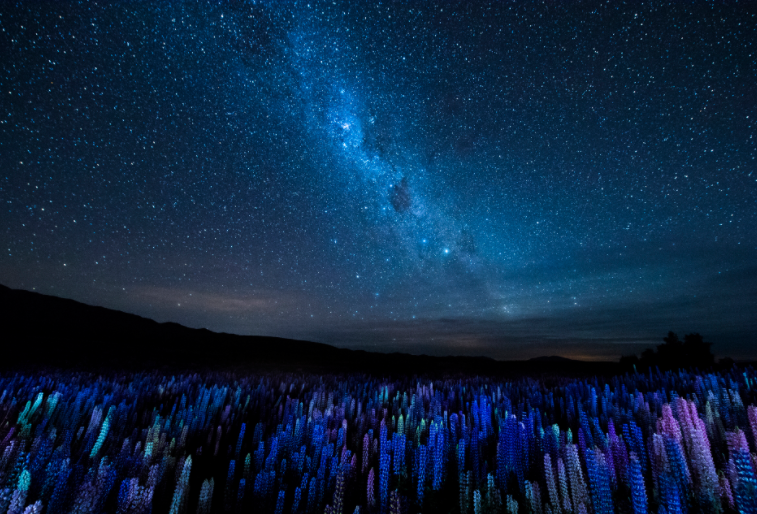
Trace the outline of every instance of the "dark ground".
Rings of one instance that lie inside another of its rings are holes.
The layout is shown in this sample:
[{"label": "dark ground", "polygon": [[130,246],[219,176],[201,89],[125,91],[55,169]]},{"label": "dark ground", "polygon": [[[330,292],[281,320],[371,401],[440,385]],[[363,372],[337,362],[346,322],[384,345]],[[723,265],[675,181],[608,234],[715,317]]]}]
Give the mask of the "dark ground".
[{"label": "dark ground", "polygon": [[261,336],[243,336],[190,328],[174,323],[161,323],[135,315],[80,303],[75,301],[28,291],[11,289],[0,285],[0,322],[2,326],[3,356],[0,367],[47,365],[66,367],[109,367],[145,369],[158,368],[197,369],[217,368],[270,369],[317,372],[365,372],[386,375],[402,374],[451,373],[522,376],[543,374],[572,376],[583,375],[613,375],[621,370],[617,362],[584,362],[551,356],[522,361],[498,361],[485,357],[437,357],[399,353],[383,353],[344,349],[320,343]]}]

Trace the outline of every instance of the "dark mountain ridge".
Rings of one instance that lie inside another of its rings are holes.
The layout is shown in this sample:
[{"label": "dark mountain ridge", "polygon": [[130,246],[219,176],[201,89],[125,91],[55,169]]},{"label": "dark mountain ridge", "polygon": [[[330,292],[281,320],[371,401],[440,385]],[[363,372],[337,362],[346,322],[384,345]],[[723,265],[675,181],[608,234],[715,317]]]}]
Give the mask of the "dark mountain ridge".
[{"label": "dark mountain ridge", "polygon": [[557,373],[562,375],[609,374],[618,370],[617,362],[582,362],[554,356],[521,361],[498,361],[488,357],[436,356],[372,352],[339,348],[323,343],[262,336],[246,336],[189,328],[173,322],[161,323],[136,315],[29,291],[11,289],[0,285],[0,322],[2,326],[3,356],[0,365],[7,367],[46,365],[69,367],[107,366],[142,369],[160,367],[192,368],[235,367],[250,369],[275,367],[284,370],[331,371],[361,371],[385,374],[413,374],[442,372],[446,373],[511,374]]}]

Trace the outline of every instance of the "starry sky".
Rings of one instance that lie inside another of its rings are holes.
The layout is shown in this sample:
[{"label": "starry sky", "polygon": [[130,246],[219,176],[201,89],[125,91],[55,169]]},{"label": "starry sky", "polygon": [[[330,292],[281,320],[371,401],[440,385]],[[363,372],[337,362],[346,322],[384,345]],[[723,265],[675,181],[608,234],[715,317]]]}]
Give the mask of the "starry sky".
[{"label": "starry sky", "polygon": [[279,0],[219,2],[7,2],[0,13],[0,218],[0,283],[210,330],[306,339],[355,349],[519,359],[551,354],[583,359],[613,359],[660,343],[667,331],[702,333],[718,355],[757,359],[757,8],[750,2],[389,2]]}]

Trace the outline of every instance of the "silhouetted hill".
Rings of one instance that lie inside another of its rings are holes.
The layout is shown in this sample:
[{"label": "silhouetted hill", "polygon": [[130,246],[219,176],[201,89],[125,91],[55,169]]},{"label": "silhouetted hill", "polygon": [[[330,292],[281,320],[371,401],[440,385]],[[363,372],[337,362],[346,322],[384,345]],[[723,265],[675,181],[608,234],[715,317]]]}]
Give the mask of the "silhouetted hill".
[{"label": "silhouetted hill", "polygon": [[361,371],[391,374],[403,373],[456,372],[483,374],[514,374],[555,373],[563,375],[608,374],[616,372],[617,363],[589,363],[551,356],[523,361],[497,361],[488,357],[438,357],[400,353],[383,353],[343,349],[320,343],[262,336],[243,336],[190,328],[174,323],[161,323],[129,313],[88,305],[72,300],[0,286],[0,315],[3,345],[1,365],[8,367],[22,365],[52,365],[70,367],[106,366],[148,368],[165,366],[183,368],[226,367],[300,369],[311,371]]},{"label": "silhouetted hill", "polygon": [[575,360],[560,356],[542,356],[529,359],[529,362],[552,363],[571,363],[580,362]]}]

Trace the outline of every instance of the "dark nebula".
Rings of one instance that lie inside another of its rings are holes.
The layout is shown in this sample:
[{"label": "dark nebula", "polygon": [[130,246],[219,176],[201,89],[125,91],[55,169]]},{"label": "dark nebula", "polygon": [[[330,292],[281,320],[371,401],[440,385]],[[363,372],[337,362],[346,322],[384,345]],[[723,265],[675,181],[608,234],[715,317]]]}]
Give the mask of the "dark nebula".
[{"label": "dark nebula", "polygon": [[412,201],[410,189],[407,182],[407,178],[403,177],[398,184],[391,186],[390,201],[396,212],[400,213],[408,211],[411,207]]}]

